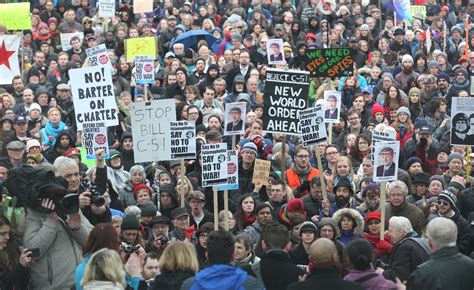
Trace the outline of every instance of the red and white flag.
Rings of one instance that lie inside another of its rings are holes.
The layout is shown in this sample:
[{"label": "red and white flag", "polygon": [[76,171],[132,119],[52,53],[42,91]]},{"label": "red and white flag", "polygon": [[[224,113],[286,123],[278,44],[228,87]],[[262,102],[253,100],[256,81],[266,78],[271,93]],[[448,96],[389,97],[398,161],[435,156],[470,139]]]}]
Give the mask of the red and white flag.
[{"label": "red and white flag", "polygon": [[14,76],[20,75],[19,54],[19,49],[21,40],[21,36],[11,35],[1,35],[0,38],[0,84],[11,84],[12,80]]}]

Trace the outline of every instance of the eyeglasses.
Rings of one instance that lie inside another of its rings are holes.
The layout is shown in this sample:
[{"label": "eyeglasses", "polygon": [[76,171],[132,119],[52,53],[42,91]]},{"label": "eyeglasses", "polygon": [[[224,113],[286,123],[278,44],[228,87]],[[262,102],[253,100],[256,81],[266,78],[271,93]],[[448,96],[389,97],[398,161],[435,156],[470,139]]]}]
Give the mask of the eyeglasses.
[{"label": "eyeglasses", "polygon": [[356,117],[352,118],[348,118],[349,121],[355,121],[359,120],[359,117]]},{"label": "eyeglasses", "polygon": [[304,159],[308,159],[309,157],[309,155],[297,155],[298,158]]},{"label": "eyeglasses", "polygon": [[327,152],[326,155],[330,156],[340,153],[337,151],[333,151],[335,152]]},{"label": "eyeglasses", "polygon": [[444,206],[449,206],[450,205],[449,202],[448,202],[444,200],[438,200],[438,204]]},{"label": "eyeglasses", "polygon": [[381,223],[381,221],[377,220],[372,220],[367,223],[369,225],[377,225]]}]

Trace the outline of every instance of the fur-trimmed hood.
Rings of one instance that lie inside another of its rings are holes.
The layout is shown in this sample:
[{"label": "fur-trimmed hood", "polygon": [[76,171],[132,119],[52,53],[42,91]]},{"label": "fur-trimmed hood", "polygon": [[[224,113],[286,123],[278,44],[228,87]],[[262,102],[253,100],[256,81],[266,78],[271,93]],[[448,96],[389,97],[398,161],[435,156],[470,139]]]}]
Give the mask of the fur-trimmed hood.
[{"label": "fur-trimmed hood", "polygon": [[356,224],[354,230],[354,234],[358,235],[362,235],[363,234],[364,226],[364,220],[361,214],[355,209],[347,208],[343,208],[345,209],[340,209],[338,210],[334,213],[332,218],[335,222],[337,226],[337,235],[340,236],[340,223],[343,216],[350,216],[354,219]]}]

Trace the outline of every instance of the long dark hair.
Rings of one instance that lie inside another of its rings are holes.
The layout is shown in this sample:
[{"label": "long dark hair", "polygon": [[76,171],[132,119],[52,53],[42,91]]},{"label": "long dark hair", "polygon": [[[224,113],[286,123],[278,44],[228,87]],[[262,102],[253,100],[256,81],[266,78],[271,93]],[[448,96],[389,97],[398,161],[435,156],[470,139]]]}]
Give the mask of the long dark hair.
[{"label": "long dark hair", "polygon": [[90,233],[88,238],[83,248],[84,255],[91,254],[101,249],[106,248],[114,250],[120,253],[120,239],[118,234],[115,228],[111,224],[99,223],[94,227]]},{"label": "long dark hair", "polygon": [[7,226],[10,228],[10,233],[9,231],[10,238],[5,249],[0,250],[0,277],[3,277],[17,266],[19,263],[20,252],[17,245],[10,221],[6,217],[2,215],[0,217],[0,227]]},{"label": "long dark hair", "polygon": [[237,226],[239,230],[243,230],[247,226],[244,217],[244,212],[242,206],[243,201],[248,198],[251,197],[254,202],[254,209],[251,215],[256,215],[256,207],[257,203],[255,199],[252,195],[253,194],[249,193],[242,196],[241,197],[238,202],[236,211],[234,216],[237,223]]}]

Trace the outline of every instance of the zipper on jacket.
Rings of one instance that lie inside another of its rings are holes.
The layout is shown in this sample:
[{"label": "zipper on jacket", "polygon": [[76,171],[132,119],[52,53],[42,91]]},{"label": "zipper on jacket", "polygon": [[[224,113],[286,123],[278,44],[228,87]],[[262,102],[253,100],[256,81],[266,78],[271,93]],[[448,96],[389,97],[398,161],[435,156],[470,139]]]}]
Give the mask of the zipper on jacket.
[{"label": "zipper on jacket", "polygon": [[53,277],[52,262],[51,255],[52,254],[48,253],[47,258],[48,274],[48,279],[51,286],[53,283]]}]

